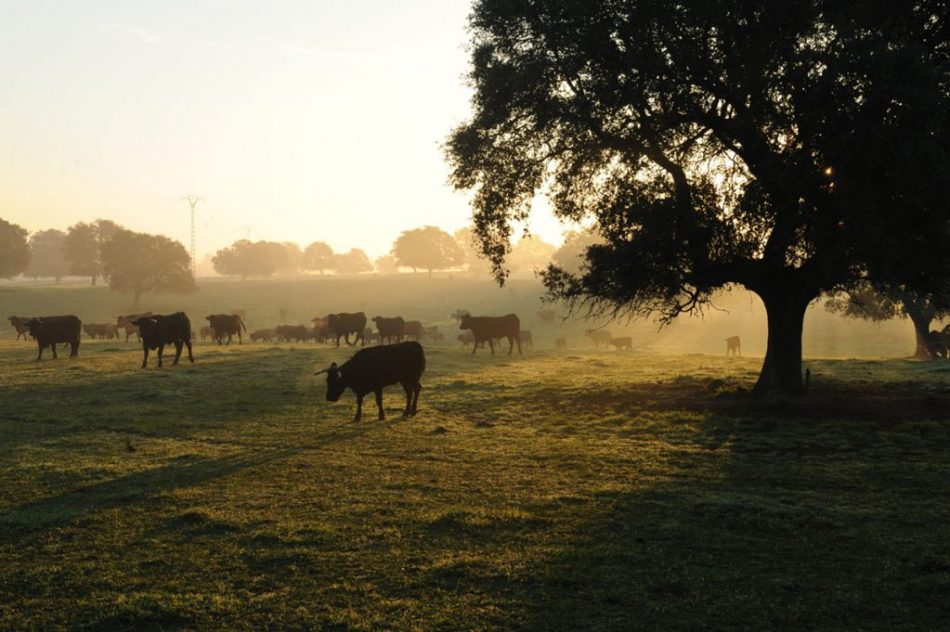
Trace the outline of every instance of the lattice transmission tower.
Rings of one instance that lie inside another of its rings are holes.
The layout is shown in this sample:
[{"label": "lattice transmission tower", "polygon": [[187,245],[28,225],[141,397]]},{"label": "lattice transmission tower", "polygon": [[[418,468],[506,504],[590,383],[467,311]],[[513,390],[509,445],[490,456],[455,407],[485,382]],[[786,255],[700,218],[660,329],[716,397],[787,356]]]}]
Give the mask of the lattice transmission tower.
[{"label": "lattice transmission tower", "polygon": [[192,273],[193,279],[197,278],[196,269],[197,271],[196,258],[196,239],[195,216],[196,208],[199,202],[204,200],[201,196],[193,195],[183,196],[182,199],[189,204],[191,213],[191,237],[190,250]]}]

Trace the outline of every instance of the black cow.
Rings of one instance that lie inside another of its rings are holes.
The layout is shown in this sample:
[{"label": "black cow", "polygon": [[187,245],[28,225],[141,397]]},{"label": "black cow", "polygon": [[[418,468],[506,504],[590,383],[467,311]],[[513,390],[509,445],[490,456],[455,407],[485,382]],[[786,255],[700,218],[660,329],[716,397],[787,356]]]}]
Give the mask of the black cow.
[{"label": "black cow", "polygon": [[170,315],[154,315],[136,319],[133,323],[139,330],[142,342],[144,355],[141,368],[146,368],[150,349],[158,351],[158,367],[161,368],[163,363],[163,352],[166,344],[175,344],[176,353],[172,366],[177,365],[182,352],[182,347],[187,345],[189,361],[193,364],[194,360],[192,353],[191,330],[190,320],[184,312],[178,312]]},{"label": "black cow", "polygon": [[44,348],[50,346],[55,360],[58,356],[56,349],[56,343],[69,343],[71,347],[70,357],[77,357],[79,349],[82,324],[79,318],[73,315],[54,316],[31,318],[26,323],[29,333],[38,343],[39,351],[36,361],[41,359]]},{"label": "black cow", "polygon": [[460,329],[468,329],[472,331],[474,342],[472,354],[475,353],[480,343],[487,341],[494,356],[494,339],[507,338],[509,342],[509,356],[516,342],[521,355],[522,353],[520,335],[520,320],[514,313],[498,317],[486,316],[478,317],[467,315],[461,315]]},{"label": "black cow", "polygon": [[303,325],[280,325],[276,327],[276,337],[278,342],[283,341],[291,341],[304,342],[313,337],[314,337],[314,332]]},{"label": "black cow", "polygon": [[[331,314],[327,316],[327,323],[328,329],[332,331],[336,338],[336,346],[339,347],[340,343],[340,338],[343,337],[347,345],[355,345],[357,341],[365,345],[364,332],[367,320],[364,312],[358,312],[356,313],[347,313]],[[349,334],[356,334],[352,344],[349,339]]]},{"label": "black cow", "polygon": [[209,321],[215,338],[220,346],[227,335],[227,344],[229,345],[233,335],[237,335],[239,339],[239,344],[242,344],[241,330],[247,331],[241,316],[236,314],[218,314],[205,317]]},{"label": "black cow", "polygon": [[375,323],[379,333],[380,343],[384,343],[401,342],[403,337],[406,323],[402,317],[398,317],[389,318],[378,316],[371,319]]},{"label": "black cow", "polygon": [[385,420],[382,396],[384,386],[400,383],[406,392],[407,402],[402,417],[410,417],[416,414],[419,394],[421,390],[420,378],[425,368],[425,355],[422,347],[419,343],[412,341],[385,346],[372,347],[360,350],[349,360],[339,367],[334,362],[329,368],[319,371],[315,375],[327,373],[327,401],[337,402],[346,388],[352,389],[357,397],[357,409],[354,421],[360,422],[362,414],[362,403],[365,395],[374,391],[379,413],[379,420]]}]

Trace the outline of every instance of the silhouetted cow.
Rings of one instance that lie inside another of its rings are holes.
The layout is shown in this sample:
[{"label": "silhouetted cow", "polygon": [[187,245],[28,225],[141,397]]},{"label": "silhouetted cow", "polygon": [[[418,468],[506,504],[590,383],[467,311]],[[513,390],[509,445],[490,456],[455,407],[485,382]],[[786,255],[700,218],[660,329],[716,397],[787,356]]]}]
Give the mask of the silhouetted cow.
[{"label": "silhouetted cow", "polygon": [[391,318],[376,316],[372,320],[376,326],[379,334],[381,344],[386,343],[401,342],[405,331],[406,321],[401,317],[393,317]]},{"label": "silhouetted cow", "polygon": [[726,353],[727,357],[731,355],[735,356],[737,355],[741,356],[741,341],[739,336],[732,336],[725,339],[726,345]]},{"label": "silhouetted cow", "polygon": [[277,333],[276,329],[260,329],[255,331],[250,334],[250,339],[253,341],[263,341],[270,342],[277,337]]},{"label": "silhouetted cow", "polygon": [[596,348],[602,344],[606,347],[610,345],[610,343],[613,338],[612,334],[609,331],[600,329],[588,329],[585,335],[594,342]]},{"label": "silhouetted cow", "polygon": [[304,342],[313,337],[313,331],[302,325],[281,325],[276,328],[276,337],[278,341],[287,341]]},{"label": "silhouetted cow", "polygon": [[929,347],[932,353],[938,358],[946,358],[950,357],[950,334],[946,329],[943,331],[931,330],[929,333]]},{"label": "silhouetted cow", "polygon": [[27,323],[30,319],[30,317],[9,316],[8,320],[17,332],[16,340],[19,340],[22,335],[24,341],[29,333],[29,328],[27,327]]},{"label": "silhouetted cow", "polygon": [[632,350],[632,337],[620,337],[618,338],[612,338],[610,342],[611,346],[618,350],[624,349],[628,350]]},{"label": "silhouetted cow", "polygon": [[339,367],[334,363],[326,369],[319,371],[315,374],[327,373],[327,401],[336,402],[347,388],[353,390],[357,398],[357,409],[354,421],[361,421],[363,399],[366,394],[374,392],[379,413],[378,420],[385,420],[385,415],[382,400],[382,393],[385,386],[400,383],[403,387],[408,401],[402,417],[410,417],[416,414],[419,394],[421,390],[420,378],[425,368],[425,355],[422,347],[418,342],[410,341],[389,345],[372,347],[359,350],[352,358]]},{"label": "silhouetted cow", "polygon": [[159,369],[163,364],[163,355],[165,344],[175,344],[176,352],[172,365],[177,365],[181,355],[183,346],[187,346],[189,360],[193,365],[194,359],[192,354],[191,331],[190,320],[184,312],[179,312],[169,315],[154,315],[138,318],[132,323],[139,328],[143,349],[142,369],[146,368],[150,349],[157,350]]},{"label": "silhouetted cow", "polygon": [[36,340],[38,345],[38,356],[35,361],[40,361],[45,347],[50,346],[54,359],[58,358],[56,347],[56,343],[68,343],[71,347],[70,357],[77,357],[80,343],[81,329],[81,322],[79,318],[73,315],[54,316],[30,318],[26,323],[30,336]]},{"label": "silhouetted cow", "polygon": [[140,314],[121,315],[117,317],[117,327],[124,330],[126,335],[125,342],[128,342],[131,334],[135,334],[140,337],[138,328],[133,323],[133,321],[143,317],[147,317],[152,315],[151,311]]},{"label": "silhouetted cow", "polygon": [[519,333],[519,337],[522,343],[533,350],[533,341],[532,332],[528,330],[521,330]]},{"label": "silhouetted cow", "polygon": [[214,332],[214,337],[220,346],[227,335],[227,344],[229,345],[233,335],[237,335],[239,339],[239,344],[243,343],[241,335],[242,328],[245,333],[248,333],[240,315],[232,314],[217,314],[206,317],[210,324]]},{"label": "silhouetted cow", "polygon": [[204,341],[208,339],[214,339],[214,329],[210,326],[202,326],[199,330],[199,334],[200,340]]},{"label": "silhouetted cow", "polygon": [[119,338],[117,325],[112,323],[108,323],[104,324],[83,324],[83,330],[89,337],[94,338],[106,339]]},{"label": "silhouetted cow", "polygon": [[538,318],[545,324],[553,324],[556,318],[556,310],[546,309],[544,310],[539,310],[537,313]]},{"label": "silhouetted cow", "polygon": [[[340,338],[343,337],[347,345],[355,345],[358,340],[365,346],[364,332],[367,320],[364,312],[358,312],[356,313],[347,313],[331,314],[327,316],[327,323],[328,329],[332,330],[332,334],[336,339],[336,346],[339,348]],[[355,334],[355,340],[351,343],[349,339],[350,334]]]},{"label": "silhouetted cow", "polygon": [[368,327],[364,329],[364,341],[368,344],[375,344],[373,343],[383,344],[380,335]]},{"label": "silhouetted cow", "polygon": [[420,342],[424,340],[426,334],[425,329],[421,321],[415,320],[405,321],[404,336],[408,338],[412,338]]},{"label": "silhouetted cow", "polygon": [[472,353],[473,355],[476,351],[480,342],[488,341],[493,356],[495,352],[493,339],[500,338],[507,338],[509,342],[509,356],[517,342],[520,356],[522,352],[519,335],[520,331],[520,320],[514,313],[499,317],[487,316],[478,317],[466,315],[461,316],[460,329],[468,329],[472,331],[475,343]]}]

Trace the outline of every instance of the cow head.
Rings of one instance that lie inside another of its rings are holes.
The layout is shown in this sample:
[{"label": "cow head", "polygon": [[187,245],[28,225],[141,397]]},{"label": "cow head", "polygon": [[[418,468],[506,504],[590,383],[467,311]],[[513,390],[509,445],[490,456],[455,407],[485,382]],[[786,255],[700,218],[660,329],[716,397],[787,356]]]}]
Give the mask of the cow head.
[{"label": "cow head", "polygon": [[334,402],[338,401],[343,392],[347,386],[343,378],[342,372],[336,363],[332,363],[328,368],[317,372],[313,375],[319,375],[323,373],[327,373],[327,393],[326,397],[327,401]]},{"label": "cow head", "polygon": [[25,322],[25,323],[31,336],[35,338],[37,336],[38,332],[41,327],[43,322],[43,318],[31,318]]},{"label": "cow head", "polygon": [[471,316],[467,314],[462,314],[460,317],[460,322],[459,329],[471,329]]},{"label": "cow head", "polygon": [[151,326],[157,323],[157,319],[150,317],[142,317],[131,321],[131,324],[139,328],[140,330],[145,331]]}]

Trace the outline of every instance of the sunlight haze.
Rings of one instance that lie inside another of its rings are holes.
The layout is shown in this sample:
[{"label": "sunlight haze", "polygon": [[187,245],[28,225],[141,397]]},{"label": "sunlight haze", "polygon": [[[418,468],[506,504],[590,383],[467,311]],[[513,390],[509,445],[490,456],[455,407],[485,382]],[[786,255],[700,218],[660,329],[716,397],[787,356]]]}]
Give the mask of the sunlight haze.
[{"label": "sunlight haze", "polygon": [[[198,207],[198,261],[249,233],[251,238],[306,243],[322,239],[339,251],[359,246],[374,257],[386,253],[400,231],[431,223],[451,231],[470,223],[467,195],[451,190],[441,146],[450,130],[469,115],[469,89],[465,86],[468,1],[354,2],[88,2],[38,0],[29,2],[0,1],[0,77],[4,93],[0,105],[0,210],[5,218],[32,231],[59,228],[103,216],[136,230],[162,233],[188,244],[188,208],[180,197],[194,193],[206,198]],[[537,211],[530,228],[549,242],[560,243],[562,229],[547,211]]]}]

